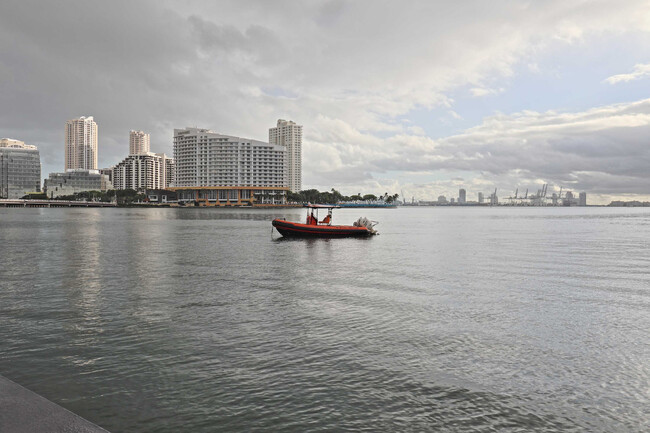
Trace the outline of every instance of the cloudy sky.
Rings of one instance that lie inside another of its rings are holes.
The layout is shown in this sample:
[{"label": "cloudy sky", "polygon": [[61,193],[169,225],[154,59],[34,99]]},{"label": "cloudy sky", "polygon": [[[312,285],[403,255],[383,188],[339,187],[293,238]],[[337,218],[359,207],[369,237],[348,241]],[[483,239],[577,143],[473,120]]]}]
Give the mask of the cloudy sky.
[{"label": "cloudy sky", "polygon": [[607,203],[614,198],[650,200],[650,1],[525,1],[344,1],[55,1],[3,0],[0,6],[0,136],[22,140],[40,147],[44,174],[63,169],[63,136],[66,119],[92,114],[99,125],[99,164],[103,167],[118,163],[128,152],[129,129],[150,131],[153,151],[172,153],[173,128],[202,126],[222,133],[265,140],[278,118],[291,119],[304,126],[303,187],[325,189],[335,187],[343,192],[403,193],[421,199],[435,199],[440,193],[455,198],[459,187],[467,188],[469,199],[498,187],[500,197],[549,182],[549,193],[560,188],[588,192],[591,203]]}]

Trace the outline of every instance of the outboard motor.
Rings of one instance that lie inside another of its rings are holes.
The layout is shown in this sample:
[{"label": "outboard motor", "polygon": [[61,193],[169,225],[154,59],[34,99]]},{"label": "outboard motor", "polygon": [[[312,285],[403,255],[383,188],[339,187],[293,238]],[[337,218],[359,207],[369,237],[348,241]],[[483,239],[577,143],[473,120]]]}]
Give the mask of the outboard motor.
[{"label": "outboard motor", "polygon": [[377,234],[376,230],[374,230],[374,226],[378,224],[378,222],[376,221],[369,220],[368,218],[364,217],[360,217],[357,221],[353,223],[354,226],[359,227],[365,227],[373,234]]}]

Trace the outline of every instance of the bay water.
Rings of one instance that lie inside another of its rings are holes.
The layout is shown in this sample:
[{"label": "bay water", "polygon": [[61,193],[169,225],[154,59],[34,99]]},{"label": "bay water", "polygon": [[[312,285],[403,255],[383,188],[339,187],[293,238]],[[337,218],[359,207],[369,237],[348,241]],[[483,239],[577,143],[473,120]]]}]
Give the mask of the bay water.
[{"label": "bay water", "polygon": [[304,220],[303,209],[279,209],[0,209],[0,373],[112,432],[313,431],[649,431],[650,418],[650,209],[600,208],[516,208],[405,207],[394,209],[342,209],[335,212],[334,223],[350,224],[362,215],[377,221],[380,235],[367,239],[284,239],[270,229],[273,217]]}]

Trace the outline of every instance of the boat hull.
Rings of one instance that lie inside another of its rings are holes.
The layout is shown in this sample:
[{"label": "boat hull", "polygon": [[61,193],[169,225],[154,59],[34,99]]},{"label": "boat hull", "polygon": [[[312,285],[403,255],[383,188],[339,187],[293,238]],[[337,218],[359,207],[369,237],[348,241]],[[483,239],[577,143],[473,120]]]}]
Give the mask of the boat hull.
[{"label": "boat hull", "polygon": [[365,227],[350,226],[342,225],[338,226],[332,225],[311,225],[287,221],[280,219],[275,219],[271,223],[281,235],[287,237],[362,237],[371,236],[373,233]]}]

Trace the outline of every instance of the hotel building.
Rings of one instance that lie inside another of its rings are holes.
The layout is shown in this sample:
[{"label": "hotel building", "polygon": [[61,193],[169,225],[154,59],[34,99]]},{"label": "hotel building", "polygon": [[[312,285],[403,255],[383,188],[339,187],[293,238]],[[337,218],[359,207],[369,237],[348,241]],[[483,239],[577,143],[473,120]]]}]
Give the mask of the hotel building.
[{"label": "hotel building", "polygon": [[21,198],[29,192],[39,192],[41,188],[41,168],[40,155],[36,146],[30,145],[26,145],[23,141],[4,138],[0,140],[0,199],[10,199]]},{"label": "hotel building", "polygon": [[174,130],[174,158],[176,169],[173,190],[177,191],[179,202],[193,201],[202,205],[273,205],[286,203],[287,182],[286,177],[286,147],[244,138],[220,134],[207,129],[186,128]]},{"label": "hotel building", "polygon": [[279,145],[285,147],[287,151],[286,155],[287,175],[287,185],[292,192],[299,192],[302,188],[302,126],[290,121],[278,119],[276,128],[269,128],[269,143],[273,145]]},{"label": "hotel building", "polygon": [[65,171],[78,169],[91,170],[97,170],[98,134],[98,128],[92,116],[88,117],[81,116],[80,118],[68,120],[65,127]]}]

